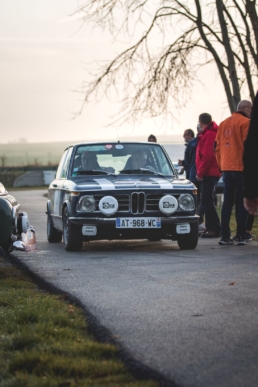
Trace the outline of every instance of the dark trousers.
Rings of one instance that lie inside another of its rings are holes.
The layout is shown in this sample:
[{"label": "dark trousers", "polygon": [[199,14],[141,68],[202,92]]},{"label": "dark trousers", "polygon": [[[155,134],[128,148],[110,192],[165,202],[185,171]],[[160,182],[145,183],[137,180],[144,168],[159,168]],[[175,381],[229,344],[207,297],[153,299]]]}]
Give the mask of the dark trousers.
[{"label": "dark trousers", "polygon": [[243,172],[237,171],[223,171],[224,189],[224,201],[222,206],[221,217],[222,236],[226,238],[230,238],[230,219],[232,211],[233,206],[235,203],[236,209],[237,235],[243,237],[245,236],[246,228],[247,216],[248,214],[244,207],[243,202],[243,191],[244,187]]},{"label": "dark trousers", "polygon": [[220,222],[216,209],[214,201],[214,197],[216,186],[218,182],[219,178],[210,176],[206,176],[203,178],[202,185],[201,201],[200,205],[205,214],[205,224],[207,229],[211,231],[213,231],[219,234],[221,229]]},{"label": "dark trousers", "polygon": [[201,205],[201,196],[202,186],[202,182],[197,181],[194,183],[196,186],[198,191],[197,196],[197,213],[200,217],[199,220],[199,224],[203,223],[204,221],[204,211]]},{"label": "dark trousers", "polygon": [[254,216],[248,213],[246,225],[246,230],[251,231],[253,226],[254,220]]}]

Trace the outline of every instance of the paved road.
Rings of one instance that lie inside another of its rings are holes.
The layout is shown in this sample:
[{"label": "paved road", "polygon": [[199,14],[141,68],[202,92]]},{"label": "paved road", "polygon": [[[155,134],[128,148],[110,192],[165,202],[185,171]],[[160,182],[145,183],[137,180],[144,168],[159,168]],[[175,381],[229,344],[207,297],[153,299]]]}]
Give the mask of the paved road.
[{"label": "paved road", "polygon": [[62,244],[50,244],[46,242],[46,223],[45,206],[46,200],[43,196],[43,191],[14,192],[23,209],[28,212],[32,224],[36,229],[38,251],[27,253],[16,252],[15,255],[41,277],[81,300],[83,304],[98,320],[104,326],[114,334],[125,349],[137,360],[157,371],[179,386],[204,387],[258,387],[258,325],[257,321],[258,303],[258,246],[256,242],[251,242],[246,246],[219,246],[216,240],[201,240],[195,251],[179,251],[176,242],[165,241],[152,243],[145,241],[105,242],[93,242],[84,245],[83,251],[79,253],[69,253],[64,250]]}]

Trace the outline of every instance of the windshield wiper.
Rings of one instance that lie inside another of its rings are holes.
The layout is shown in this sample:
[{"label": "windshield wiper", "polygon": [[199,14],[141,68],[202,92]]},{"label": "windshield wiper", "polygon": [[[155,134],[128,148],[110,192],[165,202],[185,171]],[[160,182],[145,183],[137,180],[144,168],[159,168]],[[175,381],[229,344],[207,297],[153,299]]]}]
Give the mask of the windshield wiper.
[{"label": "windshield wiper", "polygon": [[73,172],[74,174],[81,175],[110,175],[115,176],[115,174],[114,173],[102,170],[84,170],[80,171],[77,171]]},{"label": "windshield wiper", "polygon": [[138,172],[143,173],[152,174],[156,174],[163,177],[165,176],[161,173],[156,171],[154,171],[150,169],[140,168],[142,169],[131,169],[119,171],[121,173],[127,174],[140,173]]}]

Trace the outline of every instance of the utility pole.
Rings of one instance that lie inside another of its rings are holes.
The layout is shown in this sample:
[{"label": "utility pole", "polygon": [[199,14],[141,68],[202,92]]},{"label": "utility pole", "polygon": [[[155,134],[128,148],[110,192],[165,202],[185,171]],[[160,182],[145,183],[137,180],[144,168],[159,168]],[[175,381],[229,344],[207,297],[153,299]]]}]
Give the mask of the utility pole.
[{"label": "utility pole", "polygon": [[7,157],[8,156],[4,155],[0,157],[1,159],[1,166],[4,167],[5,167],[5,162],[7,158]]}]

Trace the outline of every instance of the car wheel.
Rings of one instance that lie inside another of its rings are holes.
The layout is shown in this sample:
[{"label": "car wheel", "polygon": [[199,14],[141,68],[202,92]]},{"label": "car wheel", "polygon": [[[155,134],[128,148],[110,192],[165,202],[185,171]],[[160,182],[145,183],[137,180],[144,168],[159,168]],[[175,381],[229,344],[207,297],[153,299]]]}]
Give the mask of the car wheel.
[{"label": "car wheel", "polygon": [[69,216],[67,207],[66,207],[63,212],[63,240],[66,251],[79,251],[81,250],[83,241],[82,240],[81,227],[79,227],[70,223],[68,223],[68,218]]},{"label": "car wheel", "polygon": [[178,240],[177,240],[179,248],[182,249],[186,250],[189,249],[195,249],[198,243],[199,235],[199,226],[198,222],[194,222],[196,223],[191,224],[191,229],[190,233],[186,234],[178,235]]},{"label": "car wheel", "polygon": [[1,247],[0,248],[0,255],[1,253],[5,254],[8,254],[12,252],[13,251],[13,247],[12,243],[9,243]]},{"label": "car wheel", "polygon": [[61,242],[62,238],[62,232],[59,231],[54,228],[51,217],[48,213],[47,220],[47,238],[50,243],[57,243]]}]

